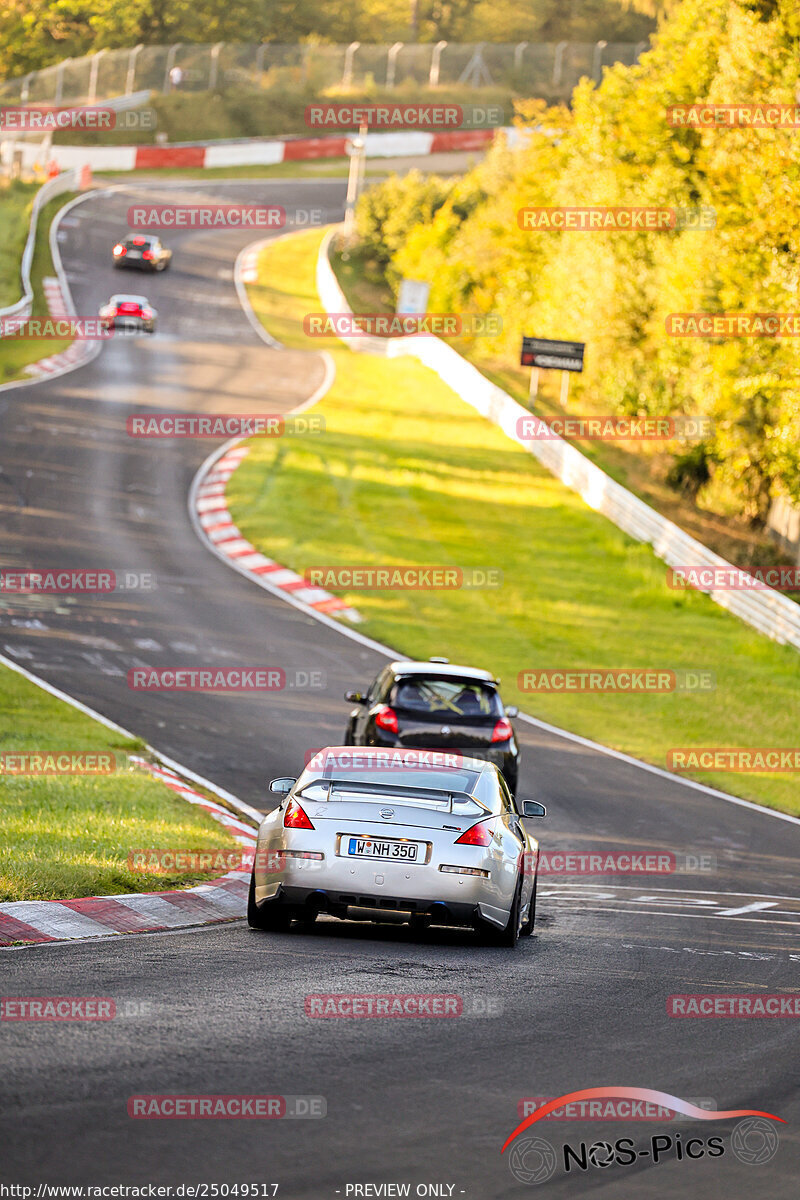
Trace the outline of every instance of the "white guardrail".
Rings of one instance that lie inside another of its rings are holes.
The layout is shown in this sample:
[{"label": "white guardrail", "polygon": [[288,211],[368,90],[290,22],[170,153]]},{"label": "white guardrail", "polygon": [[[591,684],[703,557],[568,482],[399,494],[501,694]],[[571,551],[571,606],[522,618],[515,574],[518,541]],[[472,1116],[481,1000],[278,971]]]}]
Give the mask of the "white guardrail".
[{"label": "white guardrail", "polygon": [[[517,421],[531,413],[504,391],[492,383],[448,344],[433,336],[384,339],[363,337],[342,339],[353,349],[390,356],[413,356],[436,372],[454,392],[521,446],[594,509],[638,541],[650,544],[656,555],[671,567],[687,566],[732,568],[728,563],[613,480],[575,448],[558,436],[546,441],[527,441],[517,434]],[[774,641],[800,649],[800,606],[774,589],[759,586],[756,590],[709,590],[710,599]],[[330,264],[329,251],[335,228],[324,238],[318,258],[316,284],[325,311],[343,313],[351,311]]]},{"label": "white guardrail", "polygon": [[78,190],[80,172],[76,169],[61,173],[41,186],[34,198],[28,235],[22,257],[20,273],[23,292],[21,299],[14,304],[0,310],[0,318],[31,315],[33,296],[30,275],[34,252],[39,213],[43,206],[56,196],[68,191]]}]

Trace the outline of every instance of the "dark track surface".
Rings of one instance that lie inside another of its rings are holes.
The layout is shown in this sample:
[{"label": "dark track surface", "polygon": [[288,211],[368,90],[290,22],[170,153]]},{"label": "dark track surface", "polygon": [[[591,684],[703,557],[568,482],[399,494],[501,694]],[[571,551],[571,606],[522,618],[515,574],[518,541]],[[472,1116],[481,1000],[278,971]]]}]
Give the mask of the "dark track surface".
[{"label": "dark track surface", "polygon": [[[760,1108],[785,1117],[778,1154],[768,1166],[744,1166],[729,1152],[731,1121],[681,1127],[684,1138],[724,1135],[723,1158],[562,1172],[538,1188],[541,1195],[649,1198],[678,1196],[788,1199],[797,1195],[797,1023],[786,1020],[677,1020],[666,1017],[666,997],[673,993],[780,992],[798,988],[800,886],[798,825],[715,799],[520,722],[524,754],[521,793],[543,799],[550,813],[539,834],[546,848],[706,852],[718,858],[715,873],[643,879],[540,881],[538,934],[511,953],[481,948],[466,934],[435,933],[420,939],[402,931],[320,922],[313,932],[284,936],[253,933],[241,923],[190,932],[8,950],[0,957],[3,995],[98,995],[149,1003],[149,1014],[99,1025],[9,1024],[0,1025],[3,1106],[0,1179],[13,1183],[278,1182],[285,1200],[344,1196],[347,1183],[448,1183],[473,1200],[530,1194],[510,1173],[499,1147],[517,1123],[518,1099],[616,1083],[717,1100],[718,1108]],[[85,368],[57,380],[0,394],[0,565],[97,567],[155,573],[158,588],[126,597],[18,599],[0,610],[0,651],[145,738],[157,748],[258,807],[265,807],[264,779],[295,772],[307,748],[340,741],[347,711],[341,692],[371,679],[383,657],[273,598],[214,558],[194,536],[185,505],[189,483],[214,444],[200,441],[134,441],[125,435],[125,417],[150,407],[171,411],[284,411],[302,401],[322,380],[318,358],[262,345],[240,310],[231,278],[234,255],[253,235],[185,233],[166,239],[175,250],[173,270],[155,278],[113,272],[108,254],[131,197],[99,195],[74,209],[61,246],[79,313],[93,313],[112,291],[143,291],[158,307],[162,326],[154,339],[118,340]],[[128,691],[126,670],[141,666],[264,665],[325,672],[325,689],[236,698]],[[143,1093],[322,1094],[329,1115],[318,1121],[130,1121],[127,1096]],[[306,992],[451,992],[493,1001],[500,1015],[452,1020],[311,1020],[303,1012]],[[332,181],[254,183],[220,187],[219,196],[321,208],[333,220],[341,210],[344,182]],[[663,1123],[540,1123],[533,1131],[557,1146],[630,1136],[643,1148]],[[168,199],[167,183],[151,191],[156,202]]]}]

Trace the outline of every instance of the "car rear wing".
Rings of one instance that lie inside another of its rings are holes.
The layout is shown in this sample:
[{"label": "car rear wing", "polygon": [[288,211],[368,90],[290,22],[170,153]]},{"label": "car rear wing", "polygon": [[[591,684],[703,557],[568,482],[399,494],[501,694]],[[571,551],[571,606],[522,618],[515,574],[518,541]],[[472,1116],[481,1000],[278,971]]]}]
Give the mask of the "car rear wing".
[{"label": "car rear wing", "polygon": [[314,800],[334,803],[342,798],[336,795],[336,791],[347,791],[349,800],[355,793],[366,802],[385,804],[392,801],[453,813],[456,805],[472,805],[477,812],[491,812],[487,805],[468,792],[457,790],[444,790],[412,786],[374,783],[358,780],[316,778],[307,782],[297,797],[302,799],[310,789],[316,787],[324,789],[325,795]]}]

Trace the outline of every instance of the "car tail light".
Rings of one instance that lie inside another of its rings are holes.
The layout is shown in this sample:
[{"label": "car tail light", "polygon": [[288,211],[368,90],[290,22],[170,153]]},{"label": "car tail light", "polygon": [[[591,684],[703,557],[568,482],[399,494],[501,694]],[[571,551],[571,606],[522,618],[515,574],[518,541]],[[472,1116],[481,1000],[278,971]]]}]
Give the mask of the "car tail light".
[{"label": "car tail light", "polygon": [[398,732],[398,725],[397,714],[392,708],[387,705],[381,705],[376,711],[374,716],[375,724],[383,730],[397,734]]},{"label": "car tail light", "polygon": [[283,823],[285,828],[306,829],[314,829],[314,826],[303,809],[295,800],[289,802],[286,810]]},{"label": "car tail light", "polygon": [[146,319],[150,319],[153,315],[152,311],[146,308],[141,308],[141,316]]},{"label": "car tail light", "polygon": [[153,252],[149,250],[145,250],[142,254],[142,258],[145,260],[153,260],[154,258]]},{"label": "car tail light", "polygon": [[455,844],[479,846],[487,847],[491,844],[493,831],[493,818],[476,823],[469,828],[456,840]]},{"label": "car tail light", "polygon": [[510,739],[513,735],[513,729],[508,719],[504,717],[498,720],[493,730],[491,739],[492,743],[506,741]]},{"label": "car tail light", "polygon": [[127,253],[126,247],[120,244],[114,245],[113,251],[114,255],[118,255],[123,256]]}]

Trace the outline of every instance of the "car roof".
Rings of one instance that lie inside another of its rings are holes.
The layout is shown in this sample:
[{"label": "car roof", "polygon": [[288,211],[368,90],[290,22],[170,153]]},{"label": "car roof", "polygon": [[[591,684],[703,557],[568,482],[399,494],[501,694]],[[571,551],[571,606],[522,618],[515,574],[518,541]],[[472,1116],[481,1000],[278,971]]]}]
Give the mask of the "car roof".
[{"label": "car roof", "polygon": [[159,240],[157,235],[151,234],[152,233],[138,232],[134,231],[127,234],[124,240],[126,242],[141,238],[147,241],[152,242]]},{"label": "car roof", "polygon": [[395,675],[406,675],[423,674],[447,678],[470,679],[497,685],[497,679],[492,673],[482,669],[454,664],[425,661],[411,661],[399,660],[391,663],[390,667]]},{"label": "car roof", "polygon": [[128,294],[114,294],[109,300],[113,302],[131,302],[148,305],[149,303],[146,297],[140,295]]}]

